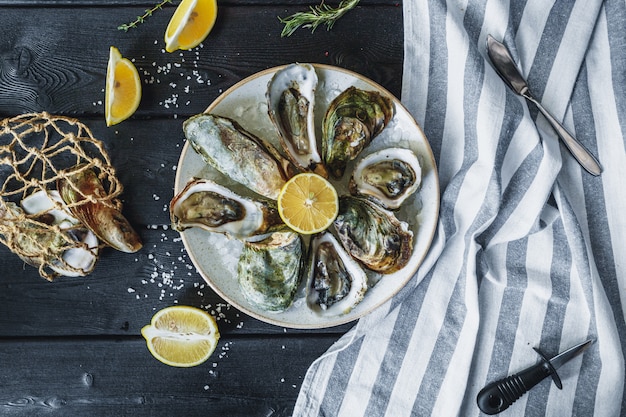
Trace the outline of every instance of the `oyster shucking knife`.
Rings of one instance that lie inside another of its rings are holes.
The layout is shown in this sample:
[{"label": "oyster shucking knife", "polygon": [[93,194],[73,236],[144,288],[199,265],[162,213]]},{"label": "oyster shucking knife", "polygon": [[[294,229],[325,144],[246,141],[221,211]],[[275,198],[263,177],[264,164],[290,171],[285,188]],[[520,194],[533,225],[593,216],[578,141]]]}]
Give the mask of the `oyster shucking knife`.
[{"label": "oyster shucking knife", "polygon": [[582,353],[595,341],[591,339],[566,350],[550,359],[548,359],[539,349],[534,348],[541,358],[538,363],[520,372],[489,384],[480,391],[477,397],[477,404],[481,411],[490,415],[496,414],[505,410],[518,399],[545,378],[551,376],[556,386],[562,390],[562,384],[556,370],[570,360]]},{"label": "oyster shucking knife", "polygon": [[601,174],[602,168],[597,159],[546,110],[534,97],[531,93],[526,82],[519,71],[514,61],[505,45],[488,35],[487,40],[487,52],[497,73],[514,92],[536,105],[539,110],[548,121],[571,153],[585,170],[596,176]]}]

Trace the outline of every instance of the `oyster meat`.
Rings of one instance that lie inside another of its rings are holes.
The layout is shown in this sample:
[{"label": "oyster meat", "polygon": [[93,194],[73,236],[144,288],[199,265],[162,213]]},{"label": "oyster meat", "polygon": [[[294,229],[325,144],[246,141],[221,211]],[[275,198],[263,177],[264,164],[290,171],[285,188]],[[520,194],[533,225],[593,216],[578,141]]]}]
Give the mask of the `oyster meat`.
[{"label": "oyster meat", "polygon": [[242,239],[283,230],[287,228],[280,218],[274,201],[255,200],[239,195],[230,189],[207,179],[192,179],[170,202],[170,214],[173,227],[179,231],[192,227],[198,227],[213,232],[222,233],[232,237]]},{"label": "oyster meat", "polygon": [[325,177],[328,175],[320,157],[317,147],[315,131],[314,118],[315,90],[318,82],[318,78],[313,65],[293,63],[277,71],[269,81],[266,95],[270,119],[278,130],[281,144],[287,155],[296,166],[301,170],[314,172]]},{"label": "oyster meat", "polygon": [[115,207],[111,201],[104,201],[106,194],[103,186],[95,172],[90,168],[78,170],[66,178],[62,177],[57,181],[57,188],[61,197],[73,215],[89,228],[99,239],[116,250],[129,253],[137,252],[142,246],[141,238],[123,215],[119,209]]},{"label": "oyster meat", "polygon": [[394,116],[395,108],[390,98],[375,91],[362,90],[352,86],[341,93],[331,102],[326,112],[322,125],[322,141],[321,146],[322,158],[331,175],[337,179],[343,176],[347,163],[356,158],[363,149],[381,132]]},{"label": "oyster meat", "polygon": [[291,174],[295,172],[292,164],[285,158],[270,144],[264,141],[247,131],[232,119],[211,114],[199,114],[190,118],[183,123],[183,130],[193,149],[210,165],[221,173],[261,195],[272,199],[276,199],[282,187]]},{"label": "oyster meat", "polygon": [[313,237],[310,244],[307,272],[308,276],[307,289],[307,304],[316,313],[324,315],[339,315],[347,313],[362,300],[368,288],[367,277],[363,269],[343,248],[330,232],[324,232]]},{"label": "oyster meat", "polygon": [[386,210],[366,199],[350,196],[342,196],[339,200],[339,213],[334,222],[335,228],[344,247],[352,256],[360,261],[368,268],[379,273],[388,274],[399,270],[407,264],[412,254],[413,238],[413,232],[408,229],[408,224],[397,219],[393,213]]},{"label": "oyster meat", "polygon": [[421,183],[421,167],[416,155],[408,149],[400,148],[387,148],[368,155],[360,160],[356,165],[349,183],[350,194],[367,197],[386,208],[394,210],[399,208],[405,200],[417,190]]},{"label": "oyster meat", "polygon": [[293,232],[273,233],[260,242],[245,242],[238,263],[238,280],[243,295],[250,303],[266,311],[277,312],[283,311],[291,306],[300,283],[303,261],[304,244],[299,234]]}]

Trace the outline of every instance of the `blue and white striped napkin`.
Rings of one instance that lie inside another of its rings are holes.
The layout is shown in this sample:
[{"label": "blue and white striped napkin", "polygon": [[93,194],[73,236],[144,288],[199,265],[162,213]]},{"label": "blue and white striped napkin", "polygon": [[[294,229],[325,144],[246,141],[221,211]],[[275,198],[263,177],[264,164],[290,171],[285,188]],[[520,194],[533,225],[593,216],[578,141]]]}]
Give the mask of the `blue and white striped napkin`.
[{"label": "blue and white striped napkin", "polygon": [[[500,415],[505,416],[626,416],[624,389],[624,353],[626,334],[623,300],[626,295],[626,8],[625,0],[464,0],[407,0],[403,2],[405,33],[405,58],[402,100],[425,130],[437,159],[442,192],[438,231],[430,251],[418,273],[394,299],[364,318],[310,367],[302,386],[293,416],[399,417],[408,416],[479,416],[475,395],[488,383],[534,364],[539,359],[531,347],[539,347],[550,356],[592,337],[597,341],[590,349],[561,368],[562,391],[547,378]],[[537,110],[507,89],[489,63],[485,49],[487,34],[505,42],[527,78],[532,92],[601,161],[605,172],[599,177],[590,176],[578,165]]]}]

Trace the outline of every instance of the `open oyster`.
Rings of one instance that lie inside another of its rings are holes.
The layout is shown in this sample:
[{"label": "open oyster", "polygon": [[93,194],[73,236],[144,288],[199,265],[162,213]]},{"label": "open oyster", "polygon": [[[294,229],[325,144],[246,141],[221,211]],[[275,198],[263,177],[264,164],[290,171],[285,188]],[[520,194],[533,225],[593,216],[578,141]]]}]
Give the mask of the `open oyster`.
[{"label": "open oyster", "polygon": [[421,167],[416,155],[408,149],[400,148],[387,148],[368,155],[360,160],[356,165],[349,184],[350,194],[364,196],[387,208],[394,210],[399,208],[405,200],[417,190],[421,182]]},{"label": "open oyster", "polygon": [[192,147],[207,163],[226,176],[265,197],[276,199],[287,179],[294,171],[293,167],[289,161],[280,155],[272,145],[262,140],[244,129],[235,121],[228,118],[210,114],[199,114],[190,118],[183,123],[183,130]]},{"label": "open oyster", "polygon": [[260,242],[245,242],[238,264],[238,279],[242,293],[251,304],[268,311],[277,312],[284,311],[292,304],[301,279],[304,247],[301,236],[291,231],[273,234]]},{"label": "open oyster", "polygon": [[313,237],[310,244],[307,274],[308,274],[307,291],[307,303],[310,308],[319,314],[328,315],[338,315],[347,313],[362,300],[367,290],[367,276],[361,267],[343,248],[330,232],[324,232]]},{"label": "open oyster", "polygon": [[278,130],[281,144],[291,160],[299,169],[314,172],[325,177],[328,175],[317,149],[314,120],[315,91],[318,80],[314,67],[309,64],[293,63],[276,72],[269,82],[266,96],[268,104],[269,117]]},{"label": "open oyster", "polygon": [[322,141],[321,146],[322,158],[332,176],[338,179],[343,176],[347,163],[356,158],[361,151],[378,135],[391,120],[395,112],[395,108],[391,99],[375,91],[362,90],[352,86],[341,93],[331,102],[325,114],[322,126]]},{"label": "open oyster", "polygon": [[172,199],[170,205],[170,214],[173,227],[179,231],[192,227],[199,227],[208,231],[222,233],[232,237],[242,239],[288,229],[280,217],[273,201],[254,200],[242,196],[225,187],[207,179],[192,179],[179,194]]},{"label": "open oyster", "polygon": [[408,228],[408,224],[398,220],[393,213],[383,209],[374,203],[363,198],[342,195],[339,199],[339,213],[334,222],[340,240],[346,250],[354,257],[360,261],[368,268],[377,272],[388,274],[399,270],[407,264],[412,254],[413,234]]}]

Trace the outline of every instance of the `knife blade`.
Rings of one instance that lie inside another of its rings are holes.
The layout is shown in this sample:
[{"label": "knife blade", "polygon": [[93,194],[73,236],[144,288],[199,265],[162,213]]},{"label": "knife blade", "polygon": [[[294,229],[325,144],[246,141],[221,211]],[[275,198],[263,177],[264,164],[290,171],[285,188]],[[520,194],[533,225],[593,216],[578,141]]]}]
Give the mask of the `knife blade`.
[{"label": "knife blade", "polygon": [[558,374],[557,369],[570,360],[584,352],[595,340],[591,339],[572,347],[549,359],[537,348],[533,348],[540,356],[541,360],[536,364],[517,373],[489,384],[482,389],[477,396],[477,403],[480,410],[486,414],[491,415],[499,413],[505,410],[523,395],[545,378],[551,376],[557,388],[562,389],[562,383]]},{"label": "knife blade", "polygon": [[521,74],[519,70],[505,45],[498,41],[489,34],[487,37],[487,53],[497,73],[504,82],[516,93],[534,104],[549,122],[570,152],[584,169],[591,174],[595,176],[600,175],[603,171],[602,167],[596,158],[546,110],[543,106],[531,93],[526,81]]}]

